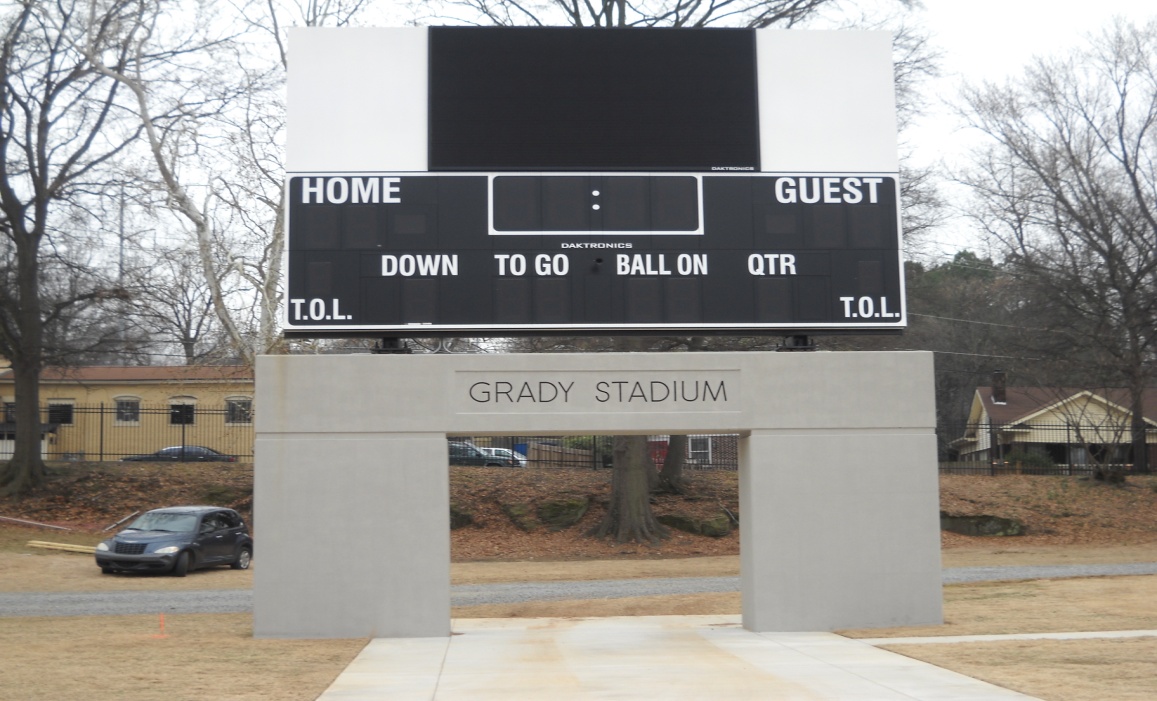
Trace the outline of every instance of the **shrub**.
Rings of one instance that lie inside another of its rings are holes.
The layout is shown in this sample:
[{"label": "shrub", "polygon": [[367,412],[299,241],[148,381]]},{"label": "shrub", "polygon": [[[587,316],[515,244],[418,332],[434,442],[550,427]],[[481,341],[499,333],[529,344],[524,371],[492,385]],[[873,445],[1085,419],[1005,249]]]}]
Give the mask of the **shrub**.
[{"label": "shrub", "polygon": [[1004,461],[1009,465],[1018,465],[1029,468],[1050,468],[1055,467],[1055,462],[1047,455],[1042,453],[1026,451],[1022,449],[1014,449],[1004,456]]}]

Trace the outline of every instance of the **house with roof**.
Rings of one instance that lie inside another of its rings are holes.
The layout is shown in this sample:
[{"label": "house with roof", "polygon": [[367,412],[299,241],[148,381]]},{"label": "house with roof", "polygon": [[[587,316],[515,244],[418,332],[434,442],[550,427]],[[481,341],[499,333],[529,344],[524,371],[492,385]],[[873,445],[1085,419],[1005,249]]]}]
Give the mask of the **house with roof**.
[{"label": "house with roof", "polygon": [[[1021,461],[1065,467],[1105,466],[1126,467],[1132,462],[1131,451],[1133,439],[1131,401],[1127,390],[1118,388],[1102,389],[1026,387],[1007,387],[998,376],[992,386],[977,387],[963,433],[950,444],[961,461],[991,463]],[[1157,465],[1157,388],[1145,391],[1143,404],[1149,465]]]},{"label": "house with roof", "polygon": [[[87,366],[44,369],[40,379],[45,458],[61,460],[116,460],[129,455],[148,454],[168,446],[197,445],[244,458],[252,456],[254,375],[248,366]],[[0,459],[11,455],[15,400],[14,380],[11,369],[0,369],[0,400],[4,409],[0,428]]]}]

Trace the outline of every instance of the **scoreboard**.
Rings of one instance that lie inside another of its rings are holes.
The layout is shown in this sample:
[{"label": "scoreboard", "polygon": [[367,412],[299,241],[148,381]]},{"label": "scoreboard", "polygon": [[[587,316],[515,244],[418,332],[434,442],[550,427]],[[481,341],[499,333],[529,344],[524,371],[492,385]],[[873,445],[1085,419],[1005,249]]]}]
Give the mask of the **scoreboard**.
[{"label": "scoreboard", "polygon": [[290,323],[296,326],[349,326],[389,329],[429,326],[474,332],[479,326],[499,331],[598,329],[801,329],[838,324],[845,328],[894,326],[901,320],[902,300],[896,244],[896,179],[869,175],[822,176],[794,175],[443,175],[375,174],[294,176],[290,181],[291,265]]},{"label": "scoreboard", "polygon": [[905,323],[889,41],[878,33],[774,32],[750,30],[433,28],[380,30],[298,30],[291,35],[295,70],[291,70],[285,326],[287,335],[501,335],[584,332],[784,333],[830,331],[897,332]]}]

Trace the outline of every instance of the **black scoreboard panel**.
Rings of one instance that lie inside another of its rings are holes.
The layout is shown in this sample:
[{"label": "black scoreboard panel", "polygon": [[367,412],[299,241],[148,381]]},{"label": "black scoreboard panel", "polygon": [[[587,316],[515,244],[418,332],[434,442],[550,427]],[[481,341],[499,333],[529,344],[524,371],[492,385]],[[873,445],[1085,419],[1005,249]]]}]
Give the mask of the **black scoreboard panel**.
[{"label": "black scoreboard panel", "polygon": [[638,30],[525,27],[431,27],[428,31],[428,162],[430,171],[621,171],[644,172],[681,171],[709,172],[720,167],[760,170],[755,32],[747,29],[658,29]]},{"label": "black scoreboard panel", "polygon": [[688,333],[715,331],[897,330],[904,325],[895,177],[858,174],[805,175],[773,174],[713,175],[649,174],[443,174],[325,174],[292,177],[289,182],[288,331],[313,335],[346,331],[402,335],[439,332],[485,335],[587,331],[647,330]]}]

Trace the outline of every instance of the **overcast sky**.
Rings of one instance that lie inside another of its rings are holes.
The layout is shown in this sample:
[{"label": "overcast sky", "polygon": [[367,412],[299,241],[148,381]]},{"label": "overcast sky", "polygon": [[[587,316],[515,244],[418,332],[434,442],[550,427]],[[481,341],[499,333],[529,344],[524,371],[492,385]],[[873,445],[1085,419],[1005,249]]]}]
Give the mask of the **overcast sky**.
[{"label": "overcast sky", "polygon": [[[1157,3],[1152,0],[1098,0],[1079,2],[1071,0],[924,0],[924,9],[912,14],[931,32],[934,44],[942,51],[942,77],[926,91],[930,101],[927,115],[906,138],[917,150],[918,161],[931,162],[941,158],[954,159],[965,149],[971,136],[960,131],[958,122],[939,101],[955,99],[961,84],[1003,80],[1018,75],[1034,56],[1056,55],[1083,44],[1087,35],[1098,32],[1117,15],[1141,24],[1157,16]],[[975,246],[964,223],[956,223],[934,237],[941,242],[939,249],[947,255],[964,246]]]}]

